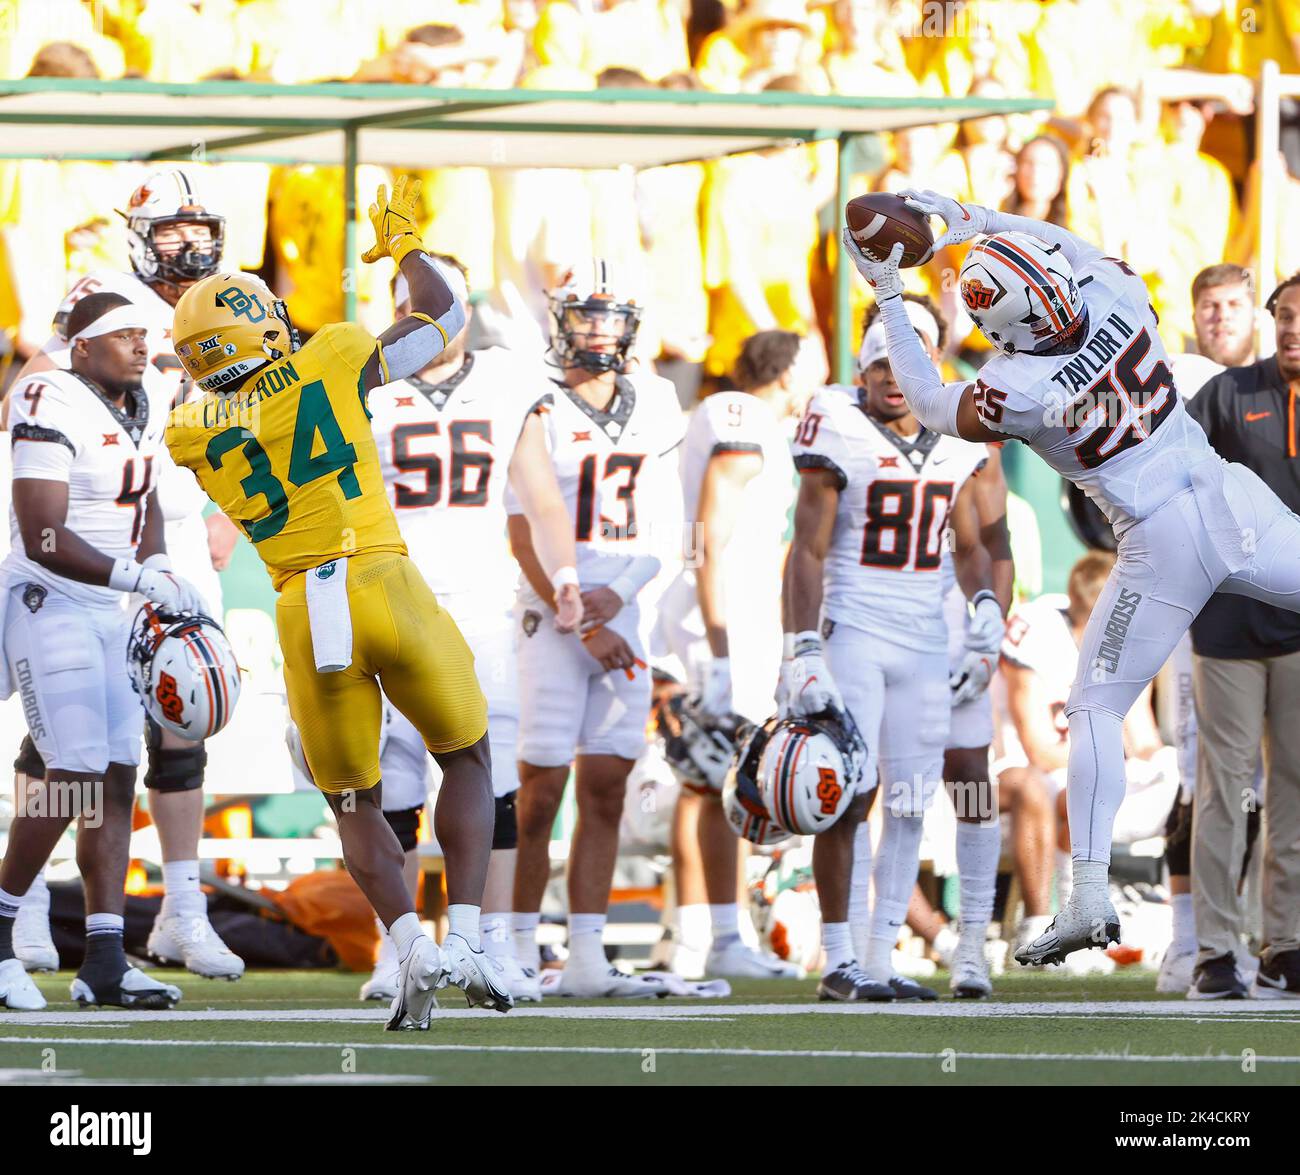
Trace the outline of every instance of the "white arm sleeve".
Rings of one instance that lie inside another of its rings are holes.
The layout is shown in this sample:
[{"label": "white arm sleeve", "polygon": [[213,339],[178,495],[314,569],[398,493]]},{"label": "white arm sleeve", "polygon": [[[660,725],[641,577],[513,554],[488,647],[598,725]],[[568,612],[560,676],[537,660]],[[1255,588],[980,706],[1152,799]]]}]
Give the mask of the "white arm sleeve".
[{"label": "white arm sleeve", "polygon": [[1061,251],[1072,267],[1077,267],[1104,256],[1102,250],[1068,230],[1047,222],[986,208],[986,233],[991,234],[1001,232],[1023,232],[1060,247]]},{"label": "white arm sleeve", "polygon": [[895,378],[914,416],[927,429],[955,437],[960,435],[957,429],[957,416],[963,385],[945,385],[938,371],[923,348],[916,330],[906,313],[902,297],[892,297],[880,304],[881,319],[885,326],[890,365]]},{"label": "white arm sleeve", "polygon": [[661,560],[653,555],[640,555],[632,558],[628,564],[608,586],[627,604],[655,577],[661,566]]},{"label": "white arm sleeve", "polygon": [[435,320],[420,313],[414,316],[426,320],[426,324],[392,342],[383,344],[383,356],[386,363],[389,383],[415,374],[428,365],[466,325],[465,296],[463,289],[459,290],[443,277],[443,272],[428,255],[421,253],[418,258],[432,269],[451,295],[451,306]]}]

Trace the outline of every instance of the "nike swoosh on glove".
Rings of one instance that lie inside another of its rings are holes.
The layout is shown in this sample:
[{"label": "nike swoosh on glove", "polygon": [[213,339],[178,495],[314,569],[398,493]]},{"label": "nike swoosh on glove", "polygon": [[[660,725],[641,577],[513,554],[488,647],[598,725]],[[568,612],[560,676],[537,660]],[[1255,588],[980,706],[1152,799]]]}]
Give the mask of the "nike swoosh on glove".
[{"label": "nike swoosh on glove", "polygon": [[830,707],[844,709],[842,698],[825,663],[819,638],[816,633],[803,633],[797,638],[791,676],[790,712],[798,717],[816,714]]},{"label": "nike swoosh on glove", "polygon": [[719,657],[712,661],[705,676],[698,699],[698,707],[706,715],[713,718],[721,718],[732,711],[732,682],[729,658]]},{"label": "nike swoosh on glove", "polygon": [[910,208],[928,216],[937,215],[945,222],[946,230],[934,242],[926,261],[947,246],[959,244],[988,232],[989,210],[976,204],[964,205],[951,198],[931,190],[903,189],[898,194]]},{"label": "nike swoosh on glove", "polygon": [[854,237],[849,229],[845,228],[842,233],[842,246],[863,278],[872,286],[877,303],[902,294],[903,285],[898,265],[905,249],[901,241],[895,244],[887,258],[880,260],[875,259]]},{"label": "nike swoosh on glove", "polygon": [[996,658],[993,654],[973,651],[968,651],[956,670],[950,673],[949,679],[952,706],[959,706],[975,699],[986,690],[992,678],[996,663]]},{"label": "nike swoosh on glove", "polygon": [[1000,651],[1005,634],[1005,622],[1000,605],[992,595],[980,595],[977,599],[967,630],[964,643],[967,649],[996,656]]},{"label": "nike swoosh on glove", "polygon": [[169,615],[184,613],[207,613],[206,604],[198,590],[188,581],[170,572],[146,568],[142,570],[134,590],[146,597],[160,612]]}]

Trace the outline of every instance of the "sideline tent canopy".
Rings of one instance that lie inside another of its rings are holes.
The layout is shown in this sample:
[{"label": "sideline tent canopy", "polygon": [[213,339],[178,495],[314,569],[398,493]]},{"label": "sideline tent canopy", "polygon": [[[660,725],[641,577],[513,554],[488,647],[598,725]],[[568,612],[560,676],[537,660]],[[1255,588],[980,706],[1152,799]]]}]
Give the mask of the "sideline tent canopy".
[{"label": "sideline tent canopy", "polygon": [[[354,166],[360,161],[382,165],[601,168],[629,165],[641,167],[715,158],[732,153],[827,139],[838,141],[841,153],[854,135],[974,118],[1047,110],[1051,103],[1036,99],[957,99],[824,96],[787,93],[737,94],[643,90],[573,92],[444,89],[409,85],[335,83],[279,85],[235,81],[171,84],[143,81],[28,78],[0,82],[0,158],[245,161],[342,165],[347,209],[344,266],[356,265]],[[837,313],[836,370],[841,379],[849,374],[852,350],[846,315]],[[836,306],[847,305],[848,269],[840,266]],[[837,216],[842,218],[848,178],[841,166]],[[348,293],[348,315],[353,315],[355,294]]]}]

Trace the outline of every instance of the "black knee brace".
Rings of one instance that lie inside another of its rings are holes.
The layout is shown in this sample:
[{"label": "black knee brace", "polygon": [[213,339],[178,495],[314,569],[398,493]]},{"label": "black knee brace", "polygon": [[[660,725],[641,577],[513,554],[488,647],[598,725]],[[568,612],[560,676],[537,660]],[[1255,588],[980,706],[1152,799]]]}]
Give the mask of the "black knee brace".
[{"label": "black knee brace", "polygon": [[188,745],[183,748],[167,748],[162,746],[162,728],[150,718],[146,721],[147,769],[144,780],[145,788],[163,793],[202,789],[207,759],[206,745],[201,742]]},{"label": "black knee brace", "polygon": [[25,735],[14,763],[15,772],[23,774],[30,778],[44,778],[45,772],[45,764],[30,735]]},{"label": "black knee brace", "polygon": [[1191,871],[1190,864],[1190,855],[1192,839],[1192,822],[1193,806],[1192,802],[1183,803],[1180,796],[1175,801],[1168,818],[1165,831],[1165,861],[1170,876],[1189,876]]},{"label": "black knee brace", "polygon": [[420,815],[423,810],[423,805],[418,805],[412,808],[394,811],[384,811],[383,815],[397,837],[404,853],[414,850],[418,843],[418,830]]},{"label": "black knee brace", "polygon": [[495,823],[492,850],[516,849],[518,836],[515,803],[517,792],[512,790],[508,795],[495,798]]}]

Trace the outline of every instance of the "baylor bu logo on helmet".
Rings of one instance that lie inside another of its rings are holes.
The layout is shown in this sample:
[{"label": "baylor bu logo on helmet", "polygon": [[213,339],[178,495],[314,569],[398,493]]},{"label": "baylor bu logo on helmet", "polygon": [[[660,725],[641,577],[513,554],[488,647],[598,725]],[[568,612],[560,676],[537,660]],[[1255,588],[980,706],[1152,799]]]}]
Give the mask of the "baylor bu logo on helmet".
[{"label": "baylor bu logo on helmet", "polygon": [[170,616],[159,613],[148,603],[136,613],[127,650],[128,669],[133,687],[148,714],[162,727],[188,740],[199,741],[214,736],[229,722],[240,693],[240,674],[234,653],[220,625],[205,615]]},{"label": "baylor bu logo on helmet", "polygon": [[176,354],[190,377],[205,391],[218,391],[268,364],[288,356],[299,348],[299,339],[284,305],[259,278],[245,273],[216,273],[190,287],[177,303],[172,331]]},{"label": "baylor bu logo on helmet", "polygon": [[1087,330],[1087,309],[1070,265],[1059,248],[1027,233],[1003,232],[980,240],[970,250],[962,266],[959,283],[964,306],[982,333],[1004,353],[1051,354],[1074,349]]}]

